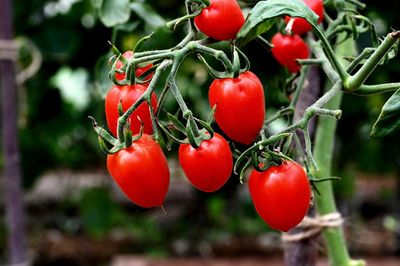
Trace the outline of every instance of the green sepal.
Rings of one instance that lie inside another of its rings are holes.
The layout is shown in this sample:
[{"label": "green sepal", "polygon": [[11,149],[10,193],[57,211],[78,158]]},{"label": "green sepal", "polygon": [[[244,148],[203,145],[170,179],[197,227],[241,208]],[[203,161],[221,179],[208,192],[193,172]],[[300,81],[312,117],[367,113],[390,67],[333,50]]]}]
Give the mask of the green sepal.
[{"label": "green sepal", "polygon": [[194,120],[202,126],[209,134],[210,135],[208,139],[209,139],[213,138],[214,134],[214,131],[210,125],[210,124],[202,120],[195,117],[194,116]]},{"label": "green sepal", "polygon": [[108,42],[111,47],[111,49],[114,55],[119,56],[117,57],[121,56],[121,53],[117,47],[110,41],[108,41]]},{"label": "green sepal", "polygon": [[[168,123],[167,125],[164,125],[164,122],[160,121],[158,121],[158,124],[160,128],[161,128],[163,132],[167,137],[168,138],[179,144],[188,144],[188,141],[178,139],[176,136],[174,136],[168,127]],[[167,145],[167,150],[168,148],[168,143]]]},{"label": "green sepal", "polygon": [[178,119],[178,118],[173,115],[165,110],[164,111],[166,112],[168,120],[171,121],[171,122],[176,129],[182,133],[184,133],[186,132],[186,128]]},{"label": "green sepal", "polygon": [[190,116],[189,119],[187,121],[186,130],[186,134],[190,144],[191,144],[192,147],[197,148],[199,147],[203,139],[202,138],[201,134],[200,133],[197,137],[194,132],[197,131],[198,131],[197,126],[194,120]]},{"label": "green sepal", "polygon": [[252,162],[253,161],[249,159],[244,165],[240,171],[239,176],[239,180],[242,185],[243,183],[245,176],[246,169],[251,165]]},{"label": "green sepal", "polygon": [[233,77],[233,73],[218,71],[211,67],[205,59],[201,54],[197,54],[198,57],[206,67],[206,68],[211,76],[213,77],[211,78],[218,79],[231,78]]},{"label": "green sepal", "polygon": [[116,58],[112,65],[110,70],[109,73],[109,79],[116,85],[121,86],[126,85],[126,81],[120,81],[116,79],[115,72],[119,70],[116,69],[117,62],[122,58],[122,55],[120,53]]},{"label": "green sepal", "polygon": [[[125,144],[125,148],[129,148],[132,144],[133,140],[132,132],[130,128],[130,124],[128,122],[124,127],[124,136]],[[142,131],[143,124],[142,123],[141,130]]]},{"label": "green sepal", "polygon": [[141,49],[146,41],[151,38],[154,33],[152,33],[142,38],[136,43],[134,48],[133,50],[134,54],[136,52],[140,52],[141,50]]},{"label": "green sepal", "polygon": [[277,142],[287,137],[292,135],[292,133],[280,133],[282,134],[275,135],[268,138],[268,139],[257,142],[250,147],[241,154],[236,161],[235,165],[234,166],[233,170],[237,175],[237,170],[244,159],[245,160],[253,151],[262,150],[267,146]]}]

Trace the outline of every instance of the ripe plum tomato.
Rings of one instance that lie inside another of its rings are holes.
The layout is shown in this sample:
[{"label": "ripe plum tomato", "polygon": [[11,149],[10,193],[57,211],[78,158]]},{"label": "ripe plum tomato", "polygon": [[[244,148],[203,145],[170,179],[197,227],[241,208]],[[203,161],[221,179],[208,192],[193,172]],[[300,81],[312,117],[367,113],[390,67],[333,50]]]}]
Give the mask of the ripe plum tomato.
[{"label": "ripe plum tomato", "polygon": [[120,188],[131,201],[140,206],[146,208],[161,206],[167,193],[170,180],[170,175],[167,160],[160,146],[148,134],[143,134],[139,140],[133,142],[131,147],[121,150],[116,153],[108,155],[107,160],[107,167],[111,175]]},{"label": "ripe plum tomato", "polygon": [[215,79],[210,86],[209,95],[209,103],[212,109],[215,104],[216,108],[214,116],[217,123],[224,133],[231,139],[237,142],[248,145],[257,137],[263,125],[265,114],[265,107],[264,92],[262,84],[256,75],[249,71],[247,71],[234,78]]},{"label": "ripe plum tomato", "polygon": [[[294,20],[292,26],[292,31],[293,33],[301,35],[306,33],[313,29],[312,28],[311,26],[305,19],[301,18],[294,18]],[[303,0],[308,7],[312,10],[319,16],[318,20],[318,24],[322,22],[324,18],[324,11],[323,0]],[[285,20],[286,24],[289,23],[289,22],[291,18],[287,16],[286,15]]]},{"label": "ripe plum tomato", "polygon": [[273,166],[269,168],[264,172],[260,172],[253,170],[249,177],[248,186],[253,204],[257,212],[260,216],[271,228],[285,232],[292,228],[302,221],[308,210],[311,198],[311,190],[307,176],[303,168],[295,162],[287,161],[278,166]]},{"label": "ripe plum tomato", "polygon": [[194,187],[205,192],[214,192],[223,186],[229,178],[232,172],[233,164],[232,154],[228,142],[220,135],[214,132],[214,135],[211,139],[202,141],[198,148],[194,148],[189,144],[181,144],[179,148],[179,161],[183,169],[186,176]]},{"label": "ripe plum tomato", "polygon": [[[114,136],[117,136],[117,128],[119,115],[118,110],[118,105],[122,99],[122,105],[124,113],[130,106],[136,102],[138,98],[142,95],[147,88],[146,86],[139,84],[134,84],[136,85],[113,86],[107,94],[105,100],[105,105],[106,119],[108,127],[111,132]],[[144,124],[144,133],[149,134],[153,133],[151,118],[149,108],[147,102],[142,102],[139,106],[132,114],[130,117],[131,129],[133,134],[139,133],[141,124],[137,117],[138,115]],[[153,91],[151,98],[151,104],[154,111],[157,107],[157,99],[155,94]]]},{"label": "ripe plum tomato", "polygon": [[295,60],[298,59],[307,59],[309,56],[309,50],[307,44],[303,41],[299,35],[284,35],[280,33],[276,33],[273,37],[271,41],[274,47],[272,49],[272,53],[275,59],[282,65],[288,68],[289,72],[295,73],[299,71],[301,67]]},{"label": "ripe plum tomato", "polygon": [[[151,64],[149,64],[143,67],[138,67],[135,69],[135,73],[136,77],[140,77],[154,65]],[[119,73],[115,72],[115,76],[118,81],[122,81],[126,77],[126,73]],[[122,56],[127,59],[131,58],[133,55],[133,51],[127,51],[123,53]],[[123,66],[123,65],[122,61],[118,60],[116,64],[116,69],[118,70],[122,68]],[[153,74],[149,74],[145,79],[147,81],[148,81],[152,78]]]},{"label": "ripe plum tomato", "polygon": [[210,6],[204,8],[200,14],[196,16],[194,20],[195,24],[200,31],[206,35],[217,40],[231,40],[235,39],[238,32],[243,25],[245,21],[243,14],[236,0],[211,0]]}]

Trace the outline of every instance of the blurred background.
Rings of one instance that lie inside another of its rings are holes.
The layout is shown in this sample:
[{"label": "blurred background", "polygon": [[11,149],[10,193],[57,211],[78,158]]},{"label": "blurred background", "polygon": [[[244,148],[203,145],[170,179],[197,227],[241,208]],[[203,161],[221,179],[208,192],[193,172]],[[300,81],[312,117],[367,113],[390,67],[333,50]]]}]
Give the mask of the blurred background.
[{"label": "blurred background", "polygon": [[[270,230],[255,213],[245,185],[240,185],[238,177],[233,175],[221,191],[210,194],[203,193],[191,187],[178,165],[175,145],[168,154],[171,171],[171,186],[164,205],[167,215],[160,209],[143,209],[126,200],[108,175],[105,164],[105,156],[98,147],[97,138],[87,117],[94,116],[101,125],[105,125],[104,108],[104,97],[111,84],[107,75],[110,52],[109,39],[122,51],[131,49],[139,39],[153,32],[153,37],[145,45],[146,50],[172,47],[184,37],[183,25],[173,33],[164,27],[165,22],[185,13],[183,1],[173,0],[132,1],[129,22],[113,29],[105,26],[99,18],[99,0],[33,0],[29,1],[13,0],[14,29],[16,38],[28,42],[19,50],[18,70],[23,69],[38,59],[42,60],[39,71],[30,79],[18,88],[18,120],[29,255],[35,265],[130,265],[121,261],[128,256],[165,260],[169,258],[201,258],[205,260],[216,258],[255,257],[267,262],[281,257],[283,251],[279,232]],[[365,97],[345,95],[343,105],[343,117],[339,122],[335,152],[334,175],[343,178],[334,184],[340,210],[346,219],[346,235],[351,253],[356,256],[391,257],[400,255],[400,143],[398,134],[381,139],[370,139],[369,132],[389,94]],[[253,42],[243,49],[252,62],[252,69],[262,80],[266,89],[266,105],[270,113],[289,103],[279,84],[288,75],[259,43]],[[211,79],[202,64],[193,56],[186,59],[181,67],[177,81],[187,103],[199,117],[206,117],[209,112],[207,93]],[[379,36],[383,36],[400,25],[397,1],[365,1],[368,6],[364,13],[373,21]],[[380,67],[370,79],[371,83],[395,81],[399,79],[400,61],[394,58],[388,65]],[[3,199],[0,203],[0,265],[6,262],[6,230]],[[365,34],[358,40],[360,49],[370,44],[369,35]],[[165,103],[167,109],[174,110],[178,106],[170,96]],[[0,182],[0,197],[4,198],[4,186]],[[322,244],[318,247],[323,258],[325,253]],[[0,171],[4,161],[0,155]],[[33,55],[30,48],[37,47]]]}]

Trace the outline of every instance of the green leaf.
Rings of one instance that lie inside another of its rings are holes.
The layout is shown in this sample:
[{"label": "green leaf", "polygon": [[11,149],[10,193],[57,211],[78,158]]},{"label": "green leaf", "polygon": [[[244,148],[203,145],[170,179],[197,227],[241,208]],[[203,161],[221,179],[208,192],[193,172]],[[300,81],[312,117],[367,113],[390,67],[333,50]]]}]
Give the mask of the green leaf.
[{"label": "green leaf", "polygon": [[130,4],[130,7],[132,11],[136,13],[136,15],[145,21],[147,25],[154,29],[156,29],[166,24],[166,22],[150,5],[143,3],[135,2]]},{"label": "green leaf", "polygon": [[273,25],[276,17],[287,15],[291,17],[300,17],[305,19],[314,27],[318,27],[318,22],[317,24],[318,16],[301,0],[268,0],[258,2],[250,12],[245,23],[237,35],[237,42],[239,46],[244,45],[259,35],[269,30]]},{"label": "green leaf", "polygon": [[371,137],[383,137],[388,135],[394,133],[400,129],[400,89],[394,93],[384,105],[380,114],[372,129],[371,133]]},{"label": "green leaf", "polygon": [[100,19],[105,26],[107,27],[111,27],[115,26],[119,24],[122,24],[128,21],[130,16],[130,11],[129,6],[130,0],[103,0],[100,7],[99,14]]}]

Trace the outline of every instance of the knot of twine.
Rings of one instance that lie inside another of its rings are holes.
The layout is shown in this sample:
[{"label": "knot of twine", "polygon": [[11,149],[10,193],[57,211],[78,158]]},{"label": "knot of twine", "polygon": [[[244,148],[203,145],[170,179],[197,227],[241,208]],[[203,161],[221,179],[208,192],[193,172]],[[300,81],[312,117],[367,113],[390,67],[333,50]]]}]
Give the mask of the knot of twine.
[{"label": "knot of twine", "polygon": [[19,47],[17,43],[13,40],[4,40],[0,39],[0,60],[7,60],[16,61],[18,58],[18,51]]},{"label": "knot of twine", "polygon": [[296,228],[304,228],[305,230],[299,233],[291,234],[286,233],[282,234],[282,242],[297,242],[306,239],[310,238],[315,235],[319,234],[324,228],[328,228],[337,227],[342,225],[344,221],[340,213],[336,212],[334,213],[330,213],[322,216],[312,217],[305,217],[302,221]]},{"label": "knot of twine", "polygon": [[35,75],[40,68],[42,61],[42,55],[40,51],[33,42],[26,38],[19,38],[15,40],[5,40],[0,39],[0,60],[9,60],[15,62],[18,60],[18,55],[19,49],[23,46],[27,48],[31,55],[32,59],[29,65],[25,68],[20,71],[16,76],[16,81],[18,85],[22,84],[27,80]]}]

